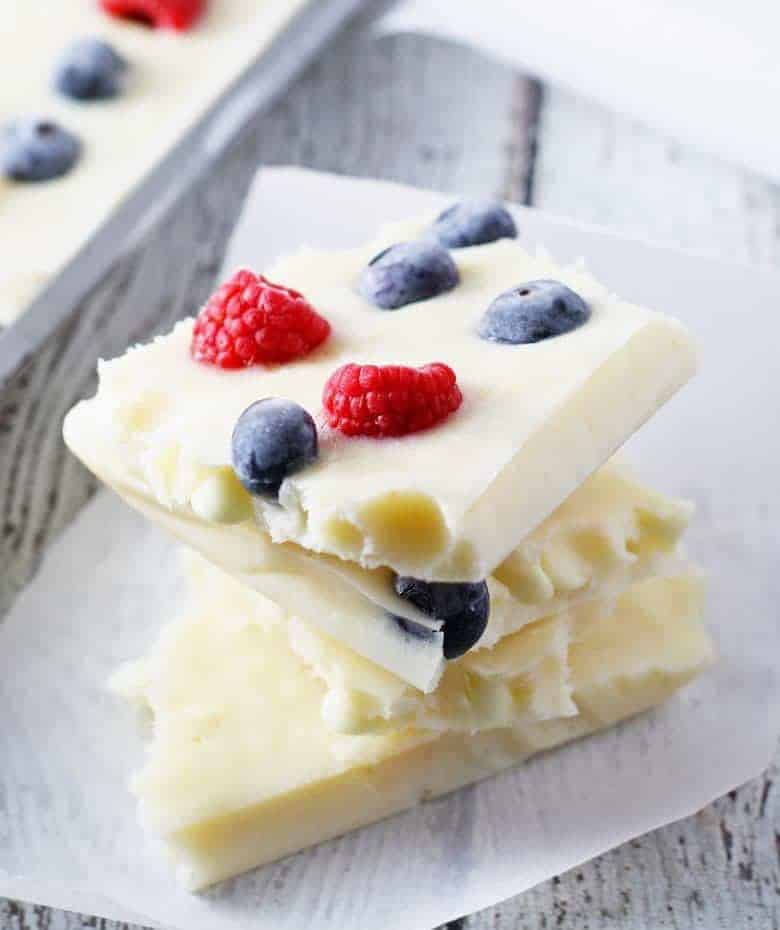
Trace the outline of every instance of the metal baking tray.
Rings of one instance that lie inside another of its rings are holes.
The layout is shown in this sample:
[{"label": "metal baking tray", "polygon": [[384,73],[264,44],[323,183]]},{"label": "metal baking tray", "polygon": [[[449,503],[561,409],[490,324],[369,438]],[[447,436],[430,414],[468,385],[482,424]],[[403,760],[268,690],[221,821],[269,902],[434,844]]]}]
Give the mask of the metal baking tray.
[{"label": "metal baking tray", "polygon": [[370,6],[373,0],[308,0],[257,58],[209,108],[199,120],[120,204],[76,255],[47,285],[22,314],[0,334],[0,389],[4,388],[48,339],[76,313],[80,305],[111,270],[213,165],[251,119],[271,105],[329,41],[360,11]]}]

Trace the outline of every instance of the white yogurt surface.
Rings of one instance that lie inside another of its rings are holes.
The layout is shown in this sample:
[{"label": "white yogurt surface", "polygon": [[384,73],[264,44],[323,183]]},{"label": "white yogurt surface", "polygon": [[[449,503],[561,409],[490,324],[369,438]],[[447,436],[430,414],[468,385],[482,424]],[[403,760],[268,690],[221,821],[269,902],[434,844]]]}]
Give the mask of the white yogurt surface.
[{"label": "white yogurt surface", "polygon": [[[12,321],[38,293],[49,277],[60,270],[126,195],[282,27],[304,0],[210,0],[205,16],[191,30],[181,33],[153,29],[107,16],[94,0],[59,0],[46,4],[13,0],[0,0],[0,52],[3,62],[0,89],[0,126],[19,117],[38,116],[54,119],[81,138],[83,155],[71,174],[57,180],[24,184],[0,177],[0,239],[3,257],[0,263],[0,324]],[[60,95],[53,87],[53,73],[57,59],[74,38],[94,36],[108,40],[130,65],[125,92],[114,100],[79,102]]]}]

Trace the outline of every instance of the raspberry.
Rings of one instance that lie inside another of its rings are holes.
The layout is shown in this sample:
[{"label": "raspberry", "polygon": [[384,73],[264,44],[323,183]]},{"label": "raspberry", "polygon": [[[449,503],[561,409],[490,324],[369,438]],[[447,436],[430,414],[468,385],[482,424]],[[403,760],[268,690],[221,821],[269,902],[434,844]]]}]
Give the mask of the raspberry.
[{"label": "raspberry", "polygon": [[330,333],[330,324],[315,311],[300,293],[273,283],[247,270],[238,272],[212,296],[195,320],[190,351],[194,360],[229,369],[242,368],[257,364],[285,363],[305,355],[322,343]]},{"label": "raspberry", "polygon": [[323,402],[330,427],[350,436],[392,437],[405,435],[428,428],[441,421],[458,409],[463,399],[452,369],[441,363],[433,363],[417,369],[403,366],[383,366],[348,364],[335,371],[326,382],[323,394]]},{"label": "raspberry", "polygon": [[116,17],[144,23],[154,28],[162,28],[180,31],[189,29],[203,13],[207,0],[99,0],[101,8],[109,14]]}]

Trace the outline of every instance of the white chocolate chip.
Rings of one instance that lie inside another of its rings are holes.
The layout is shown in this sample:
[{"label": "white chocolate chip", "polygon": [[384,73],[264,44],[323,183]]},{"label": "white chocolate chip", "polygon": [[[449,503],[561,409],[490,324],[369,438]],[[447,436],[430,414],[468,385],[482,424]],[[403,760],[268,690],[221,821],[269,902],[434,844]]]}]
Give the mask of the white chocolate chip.
[{"label": "white chocolate chip", "polygon": [[199,484],[190,499],[192,510],[200,517],[208,522],[230,524],[242,522],[251,516],[252,508],[250,496],[240,483],[232,469],[224,468],[215,472]]},{"label": "white chocolate chip", "polygon": [[330,729],[337,732],[353,735],[368,733],[382,728],[384,721],[374,716],[371,712],[373,703],[369,697],[353,690],[337,688],[328,692],[323,700],[321,711],[322,718]]}]

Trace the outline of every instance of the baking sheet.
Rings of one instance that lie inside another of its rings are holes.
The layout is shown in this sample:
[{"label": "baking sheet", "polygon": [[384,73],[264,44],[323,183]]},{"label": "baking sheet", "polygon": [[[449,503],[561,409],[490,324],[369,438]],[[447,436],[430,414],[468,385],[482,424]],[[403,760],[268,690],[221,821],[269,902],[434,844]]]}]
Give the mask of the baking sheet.
[{"label": "baking sheet", "polygon": [[262,108],[270,105],[353,15],[376,0],[307,0],[259,56],[206,111],[203,116],[168,154],[117,207],[71,261],[51,280],[23,313],[6,329],[0,332],[0,389],[64,323],[78,313],[80,305],[122,256],[135,247],[152,225],[158,222],[216,161],[246,125]]},{"label": "baking sheet", "polygon": [[[761,771],[772,757],[780,725],[776,663],[780,494],[775,474],[780,455],[775,367],[780,279],[768,273],[717,263],[609,235],[529,210],[517,210],[522,234],[528,244],[542,243],[563,261],[587,254],[589,266],[620,294],[662,308],[688,322],[702,346],[702,374],[629,444],[629,455],[659,487],[695,498],[699,511],[689,535],[689,549],[709,574],[709,618],[722,658],[711,672],[657,712],[535,760],[514,771],[229,882],[200,897],[176,889],[157,848],[140,832],[125,782],[143,758],[143,733],[134,712],[105,691],[105,679],[123,660],[143,654],[177,602],[176,561],[172,543],[107,493],[100,494],[50,550],[40,572],[0,627],[0,894],[147,924],[193,930],[301,930],[424,930],[502,900],[654,827],[687,815]],[[450,199],[390,184],[339,178],[291,169],[268,169],[260,173],[225,263],[261,268],[277,255],[302,245],[353,246],[374,233],[378,221],[398,220],[448,203]]]}]

